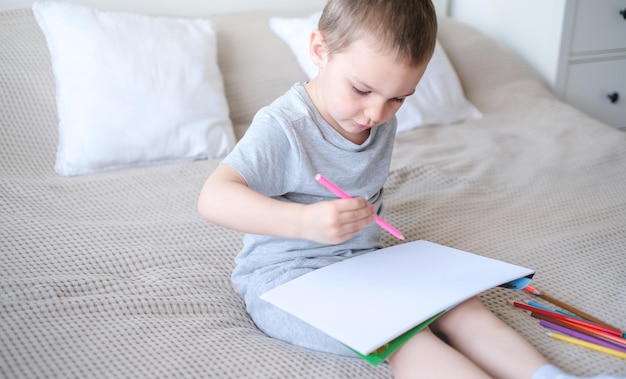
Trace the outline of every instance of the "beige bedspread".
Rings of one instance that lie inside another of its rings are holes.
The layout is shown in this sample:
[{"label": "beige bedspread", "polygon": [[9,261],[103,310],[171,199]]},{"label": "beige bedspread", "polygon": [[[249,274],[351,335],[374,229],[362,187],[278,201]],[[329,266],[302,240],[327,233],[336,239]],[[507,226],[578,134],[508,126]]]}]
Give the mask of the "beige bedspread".
[{"label": "beige bedspread", "polygon": [[[234,257],[241,245],[240,234],[205,223],[195,210],[201,184],[218,162],[208,161],[130,169],[69,178],[57,176],[53,170],[57,139],[54,84],[44,40],[29,11],[0,12],[0,377],[99,377],[370,378],[391,376],[386,364],[374,369],[362,361],[307,351],[269,338],[255,328],[229,281]],[[386,190],[387,219],[402,230],[409,240],[424,239],[535,268],[535,286],[626,330],[626,134],[595,121],[560,102],[519,62],[477,33],[444,19],[440,36],[463,81],[468,97],[485,113],[484,119],[455,125],[425,127],[399,137]],[[505,303],[509,299],[530,299],[530,295],[496,288],[481,295],[486,304],[557,364],[576,374],[609,373],[626,375],[626,361],[548,339],[535,319]]]}]

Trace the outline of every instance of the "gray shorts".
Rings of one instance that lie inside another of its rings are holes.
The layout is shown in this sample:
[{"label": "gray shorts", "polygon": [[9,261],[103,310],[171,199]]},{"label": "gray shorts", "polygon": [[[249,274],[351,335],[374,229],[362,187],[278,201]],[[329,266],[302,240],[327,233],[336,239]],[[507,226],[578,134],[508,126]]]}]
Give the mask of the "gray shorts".
[{"label": "gray shorts", "polygon": [[308,324],[260,298],[263,293],[279,285],[320,267],[320,262],[311,262],[312,260],[306,259],[295,261],[281,268],[279,273],[274,272],[270,273],[266,272],[251,275],[247,292],[244,297],[248,312],[258,328],[270,337],[312,350],[352,357],[358,356],[343,344]]}]

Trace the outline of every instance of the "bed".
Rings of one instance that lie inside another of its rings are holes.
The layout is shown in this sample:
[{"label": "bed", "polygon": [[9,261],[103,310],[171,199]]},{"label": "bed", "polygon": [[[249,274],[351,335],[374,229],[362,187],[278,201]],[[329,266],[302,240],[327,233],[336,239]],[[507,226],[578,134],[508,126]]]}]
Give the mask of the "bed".
[{"label": "bed", "polygon": [[[235,255],[241,247],[241,234],[205,222],[196,211],[197,196],[205,179],[219,163],[219,158],[121,168],[74,176],[60,176],[54,169],[59,136],[54,77],[45,38],[29,8],[0,13],[0,377],[68,377],[383,378],[392,376],[386,363],[374,368],[363,361],[309,351],[268,338],[255,327],[229,280]],[[407,240],[423,239],[533,268],[535,287],[626,330],[626,133],[599,122],[557,99],[525,64],[491,40],[467,26],[444,17],[440,19],[439,39],[460,79],[466,98],[481,111],[482,117],[444,125],[428,125],[398,134],[390,175],[385,188],[386,219],[403,231]],[[268,27],[269,12],[215,15],[219,62],[235,136],[239,139],[256,111],[305,76],[288,48]],[[508,300],[535,300],[531,294],[497,288],[481,294],[483,302],[557,365],[577,375],[605,373],[626,375],[625,360],[549,339],[535,319],[508,304]],[[399,243],[387,234],[385,244]]]}]

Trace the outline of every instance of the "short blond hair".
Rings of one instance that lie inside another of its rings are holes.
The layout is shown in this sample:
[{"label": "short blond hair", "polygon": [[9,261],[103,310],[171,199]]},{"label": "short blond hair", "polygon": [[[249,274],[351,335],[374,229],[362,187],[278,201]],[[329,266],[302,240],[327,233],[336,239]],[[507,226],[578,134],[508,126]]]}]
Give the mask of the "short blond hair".
[{"label": "short blond hair", "polygon": [[351,45],[354,41],[365,36],[374,37],[382,51],[395,53],[398,61],[414,66],[426,63],[431,57],[435,47],[437,30],[437,19],[434,7],[431,0],[329,0],[323,10],[318,27],[325,40],[329,55],[339,52]]}]

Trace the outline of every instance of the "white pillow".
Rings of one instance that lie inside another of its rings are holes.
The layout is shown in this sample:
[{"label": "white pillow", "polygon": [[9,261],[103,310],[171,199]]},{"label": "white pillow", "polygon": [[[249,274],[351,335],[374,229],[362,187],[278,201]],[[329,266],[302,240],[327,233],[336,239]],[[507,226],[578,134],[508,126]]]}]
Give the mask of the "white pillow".
[{"label": "white pillow", "polygon": [[[467,100],[463,92],[459,79],[442,46],[437,42],[434,54],[414,94],[407,98],[397,114],[398,122],[398,133],[416,128],[423,125],[440,124],[449,124],[470,119],[477,119],[482,117],[481,112]],[[289,47],[296,58],[300,66],[309,79],[315,78],[319,69],[312,63],[309,52],[309,44],[311,31],[316,29],[321,12],[317,12],[306,18],[290,18],[272,17],[269,23],[271,28]]]},{"label": "white pillow", "polygon": [[222,76],[217,65],[216,35],[209,20],[166,18],[96,10],[87,7],[56,2],[33,3],[32,8],[37,21],[47,40],[56,84],[56,99],[59,121],[59,140],[55,170],[62,175],[77,175],[124,167],[222,157],[234,147],[235,137],[224,92]]}]

